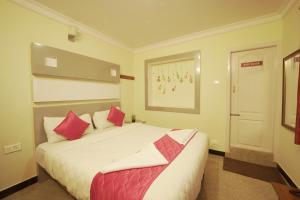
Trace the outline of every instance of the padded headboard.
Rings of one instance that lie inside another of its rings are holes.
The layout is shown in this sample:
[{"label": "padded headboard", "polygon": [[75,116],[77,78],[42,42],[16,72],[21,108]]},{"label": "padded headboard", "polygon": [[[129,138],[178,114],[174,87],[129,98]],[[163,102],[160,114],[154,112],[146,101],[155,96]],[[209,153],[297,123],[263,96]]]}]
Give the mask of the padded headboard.
[{"label": "padded headboard", "polygon": [[43,124],[43,118],[44,116],[53,117],[64,117],[71,110],[74,112],[78,115],[85,114],[83,113],[88,113],[92,116],[94,112],[99,111],[108,110],[111,105],[117,106],[121,106],[119,101],[113,101],[115,102],[91,103],[79,103],[55,105],[49,105],[37,106],[33,107],[34,121],[35,143],[36,146],[40,144],[40,143],[47,142],[47,139]]}]

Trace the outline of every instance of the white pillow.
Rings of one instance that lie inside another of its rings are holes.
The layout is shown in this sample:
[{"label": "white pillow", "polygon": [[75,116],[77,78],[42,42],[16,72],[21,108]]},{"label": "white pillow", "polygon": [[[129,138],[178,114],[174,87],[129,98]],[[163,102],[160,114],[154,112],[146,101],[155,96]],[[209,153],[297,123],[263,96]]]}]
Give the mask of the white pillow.
[{"label": "white pillow", "polygon": [[114,126],[114,124],[107,120],[108,115],[110,111],[111,110],[107,110],[103,111],[95,112],[93,115],[93,121],[95,126],[97,130],[101,130],[106,128]]},{"label": "white pillow", "polygon": [[[44,129],[46,133],[47,137],[49,143],[53,143],[61,141],[66,140],[66,138],[58,134],[54,131],[53,130],[66,118],[64,117],[44,117]],[[79,117],[79,118],[86,122],[90,124],[83,134],[84,135],[90,133],[94,131],[90,115],[88,114],[84,114],[80,116]]]},{"label": "white pillow", "polygon": [[91,133],[95,130],[94,129],[92,121],[90,114],[84,114],[80,116],[79,117],[79,118],[88,123],[89,123],[89,126],[88,127],[83,134],[83,135]]}]

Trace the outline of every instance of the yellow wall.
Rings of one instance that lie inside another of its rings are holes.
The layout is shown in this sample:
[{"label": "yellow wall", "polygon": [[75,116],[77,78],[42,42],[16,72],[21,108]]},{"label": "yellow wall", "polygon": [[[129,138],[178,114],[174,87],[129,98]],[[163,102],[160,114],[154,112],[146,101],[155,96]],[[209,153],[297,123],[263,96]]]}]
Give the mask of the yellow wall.
[{"label": "yellow wall", "polygon": [[[228,100],[229,80],[228,67],[229,51],[273,44],[279,44],[278,50],[282,50],[284,56],[300,47],[299,13],[298,9],[299,1],[283,20],[254,26],[220,34],[192,40],[178,44],[134,54],[128,51],[109,44],[89,35],[82,33],[79,41],[74,43],[67,42],[67,26],[18,6],[5,0],[0,0],[0,45],[0,89],[1,93],[0,108],[1,129],[0,134],[0,146],[21,142],[23,151],[5,155],[0,151],[0,191],[6,188],[23,181],[36,175],[33,153],[34,151],[31,88],[30,49],[30,42],[38,42],[51,46],[119,64],[121,65],[121,73],[135,75],[136,81],[121,80],[121,90],[122,107],[129,116],[134,111],[138,119],[145,120],[150,124],[169,127],[188,128],[195,127],[207,133],[211,140],[216,140],[217,144],[213,149],[224,151],[226,146],[228,122]],[[201,50],[201,56],[200,115],[190,114],[149,111],[144,110],[144,60],[152,58],[175,54],[194,50]],[[276,121],[276,138],[275,153],[276,159],[296,183],[300,186],[300,161],[295,160],[300,154],[300,147],[293,144],[294,134],[281,127],[280,123],[281,117],[281,81],[282,72],[281,65],[277,65],[277,76]],[[220,80],[220,85],[212,84],[214,80]]]},{"label": "yellow wall", "polygon": [[[122,73],[129,75],[133,75],[133,53],[129,51],[116,47],[89,35],[82,33],[79,41],[74,43],[67,41],[67,33],[68,27],[58,22],[32,12],[6,0],[0,0],[0,76],[0,89],[1,93],[0,104],[0,119],[1,123],[0,140],[0,191],[36,175],[34,156],[33,123],[31,88],[30,47],[31,42],[39,42],[43,44],[70,51],[111,62],[120,64]],[[133,81],[121,80],[121,91],[122,107],[130,117],[133,107]],[[22,142],[22,151],[5,155],[2,149],[4,145],[17,143]]]},{"label": "yellow wall", "polygon": [[[136,76],[135,87],[135,104],[134,111],[138,119],[144,120],[151,124],[168,127],[187,128],[197,127],[200,130],[207,133],[210,139],[216,141],[218,144],[210,147],[214,149],[224,151],[225,149],[227,137],[229,137],[226,132],[228,125],[228,121],[229,89],[230,84],[229,80],[228,67],[229,55],[231,50],[245,49],[270,44],[280,43],[281,37],[281,21],[270,23],[237,30],[230,32],[184,42],[166,47],[151,50],[135,54],[134,60],[134,64]],[[152,58],[175,54],[196,50],[201,50],[201,72],[200,95],[200,114],[190,114],[152,111],[145,111],[144,106],[144,60]],[[219,85],[212,84],[214,80],[220,81]]]},{"label": "yellow wall", "polygon": [[[299,161],[300,153],[300,145],[294,145],[294,133],[281,126],[281,111],[282,93],[281,89],[282,83],[282,68],[278,74],[277,88],[278,88],[277,94],[276,118],[276,122],[275,133],[277,137],[276,143],[276,147],[275,152],[276,160],[280,165],[287,173],[291,177],[298,187],[300,187],[300,159]],[[300,1],[298,0],[296,4],[292,8],[283,19],[282,51],[282,57],[286,56],[300,48],[300,12],[298,9],[300,6]]]}]

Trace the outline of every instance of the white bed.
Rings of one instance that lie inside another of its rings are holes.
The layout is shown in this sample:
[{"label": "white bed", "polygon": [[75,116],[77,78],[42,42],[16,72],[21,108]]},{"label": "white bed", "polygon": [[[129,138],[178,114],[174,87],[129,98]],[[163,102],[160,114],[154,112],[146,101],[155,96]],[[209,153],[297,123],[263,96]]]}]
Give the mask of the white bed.
[{"label": "white bed", "polygon": [[[99,172],[99,169],[108,164],[126,157],[138,151],[148,144],[157,140],[170,131],[170,129],[157,127],[138,123],[133,123],[121,127],[117,127],[102,131],[96,131],[77,140],[71,141],[63,141],[56,143],[43,143],[38,146],[36,152],[36,157],[38,162],[51,176],[62,184],[72,195],[78,199],[89,199],[90,193],[90,186],[94,176]],[[198,132],[179,155],[158,177],[152,184],[143,198],[149,200],[160,199],[169,200],[196,199],[201,187],[201,182],[203,175],[208,153],[208,139],[206,135]]]}]

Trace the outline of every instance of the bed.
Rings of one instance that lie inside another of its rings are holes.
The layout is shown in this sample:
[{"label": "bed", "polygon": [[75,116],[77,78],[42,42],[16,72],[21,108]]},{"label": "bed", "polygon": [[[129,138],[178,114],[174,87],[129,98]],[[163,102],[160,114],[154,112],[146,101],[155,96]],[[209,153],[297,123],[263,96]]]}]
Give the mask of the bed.
[{"label": "bed", "polygon": [[[35,116],[35,127],[37,148],[36,149],[36,158],[39,165],[53,178],[65,187],[67,191],[77,199],[90,199],[90,189],[93,178],[99,171],[99,169],[113,161],[119,160],[128,156],[138,151],[148,144],[157,140],[170,131],[170,128],[163,128],[140,123],[131,123],[125,124],[121,127],[113,127],[102,130],[96,130],[92,133],[88,134],[77,140],[69,141],[63,141],[55,143],[50,143],[46,142],[42,132],[41,123],[42,116],[57,115],[61,115],[68,110],[92,112],[100,108],[105,109],[109,106],[108,104],[98,105],[74,105],[37,108],[34,110]],[[143,199],[160,199],[169,200],[196,199],[199,193],[208,153],[208,140],[205,133],[197,132],[177,157],[153,182],[145,194]]]}]

